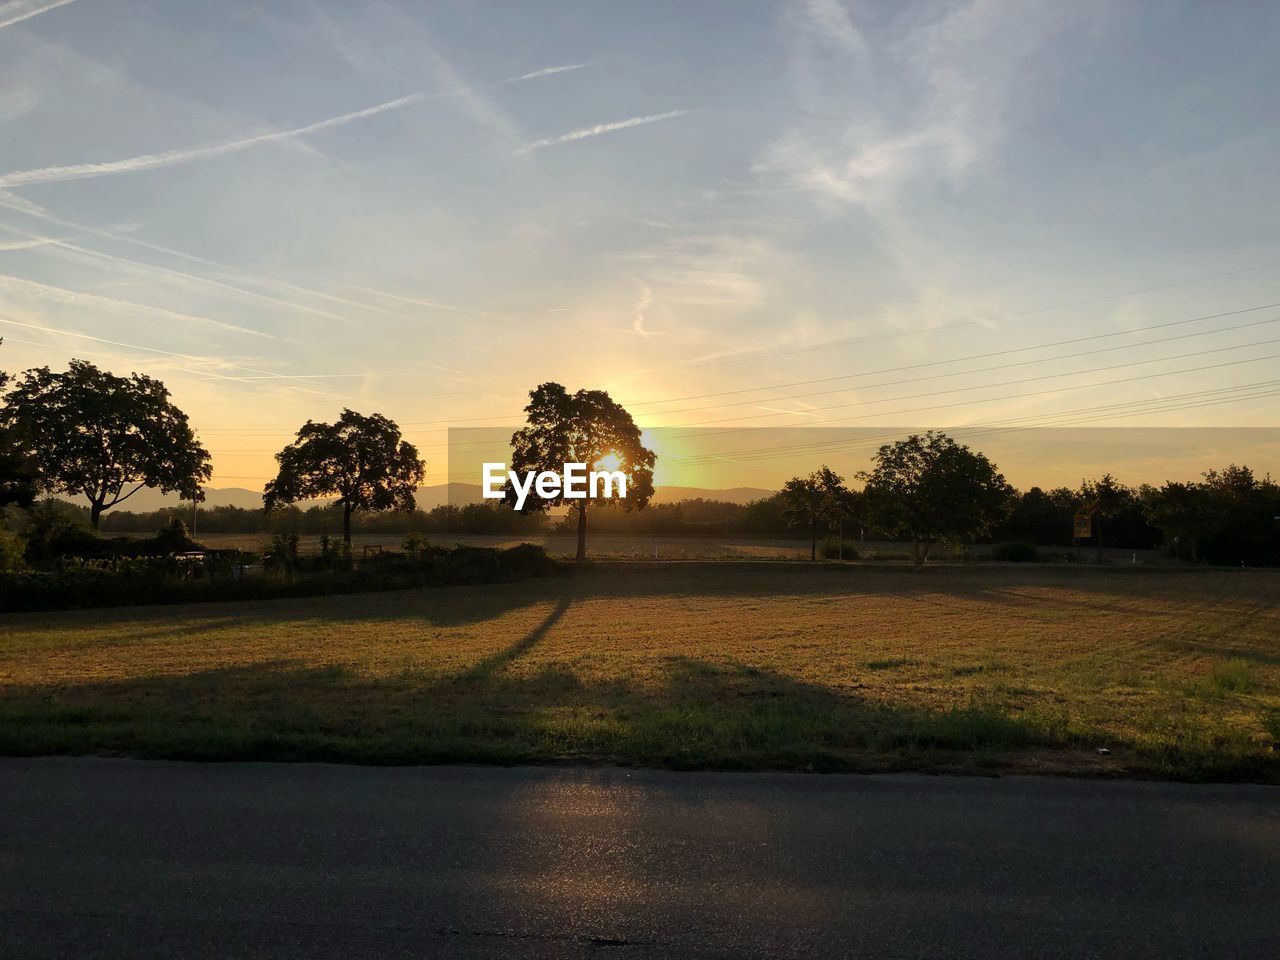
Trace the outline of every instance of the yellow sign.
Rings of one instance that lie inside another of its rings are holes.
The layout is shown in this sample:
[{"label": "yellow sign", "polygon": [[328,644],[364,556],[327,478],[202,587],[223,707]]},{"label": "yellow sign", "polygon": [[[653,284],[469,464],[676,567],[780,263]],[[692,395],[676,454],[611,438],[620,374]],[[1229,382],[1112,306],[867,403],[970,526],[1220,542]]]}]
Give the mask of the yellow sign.
[{"label": "yellow sign", "polygon": [[1081,513],[1074,516],[1073,538],[1084,539],[1090,538],[1092,534],[1091,527],[1091,514],[1087,514]]}]

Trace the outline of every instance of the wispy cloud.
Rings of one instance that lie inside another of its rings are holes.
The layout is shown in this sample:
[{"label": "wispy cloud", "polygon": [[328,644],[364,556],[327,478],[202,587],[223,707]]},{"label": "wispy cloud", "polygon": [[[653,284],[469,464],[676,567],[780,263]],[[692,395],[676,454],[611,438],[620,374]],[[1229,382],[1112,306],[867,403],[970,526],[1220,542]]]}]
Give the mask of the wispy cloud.
[{"label": "wispy cloud", "polygon": [[503,83],[515,83],[581,69],[591,66],[591,62],[580,63],[548,67],[509,78]]},{"label": "wispy cloud", "polygon": [[[287,380],[286,387],[296,392],[339,399],[350,399],[349,395],[331,391],[314,389],[309,383],[314,375],[303,374],[299,375],[276,373],[258,368],[241,365],[222,357],[193,355],[173,352],[152,347],[124,342],[5,316],[0,316],[0,324],[32,330],[51,335],[122,348],[147,354],[224,371],[220,373],[212,373],[187,367],[182,368],[185,372],[212,379],[244,383],[254,380]],[[228,375],[225,371],[235,371],[235,375]]]},{"label": "wispy cloud", "polygon": [[[41,207],[15,194],[0,191],[0,205],[57,226],[78,231],[180,259],[186,262],[216,269],[238,278],[242,283],[319,298],[328,302],[372,312],[396,319],[406,319],[405,314],[385,309],[374,304],[353,300],[326,292],[266,276],[249,274],[225,263],[140,239],[118,231],[110,231],[58,217]],[[304,304],[289,300],[288,306],[310,312],[315,312]],[[102,257],[108,256],[98,251],[90,251],[82,248],[82,252]],[[128,260],[138,266],[155,266]],[[156,266],[161,271],[167,268]],[[169,273],[180,274],[177,270]]]},{"label": "wispy cloud", "polygon": [[162,308],[62,288],[0,273],[0,291],[76,306],[101,309],[116,313],[146,314],[160,319],[215,327],[237,333],[272,339],[279,339],[270,334],[207,317],[182,313]]},{"label": "wispy cloud", "polygon": [[867,52],[868,46],[863,34],[854,24],[847,11],[838,0],[804,0],[802,7],[803,13],[811,30],[822,40],[848,53],[861,55]]},{"label": "wispy cloud", "polygon": [[[0,191],[26,185],[84,179],[158,169],[231,154],[265,144],[290,140],[430,100],[471,95],[470,88],[461,87],[442,93],[417,92],[309,124],[288,129],[271,131],[222,143],[142,155],[113,161],[50,166],[0,175]],[[586,131],[579,131],[540,145],[588,136],[675,116],[680,111],[653,117],[639,118]],[[584,64],[548,68],[505,81],[507,83],[531,79],[578,68]]]},{"label": "wispy cloud", "polygon": [[41,247],[53,244],[58,244],[58,240],[47,238],[34,239],[19,241],[0,242],[0,252],[17,251]]},{"label": "wispy cloud", "polygon": [[639,290],[635,305],[632,328],[634,332],[647,339],[654,334],[645,328],[648,309],[652,306],[654,298],[651,288],[637,279]]},{"label": "wispy cloud", "polygon": [[[635,117],[620,121],[598,124],[590,127],[582,128],[558,136],[532,141],[515,152],[519,155],[547,147],[581,140],[613,132],[675,118],[686,115],[688,110],[678,109],[658,114]],[[0,186],[4,185],[0,178]]]},{"label": "wispy cloud", "polygon": [[32,2],[32,0],[10,0],[10,2],[0,3],[0,29],[13,25],[74,2],[74,0],[52,0],[52,2]]},{"label": "wispy cloud", "polygon": [[235,153],[263,144],[285,140],[328,129],[420,102],[428,96],[419,92],[306,125],[286,130],[274,131],[218,144],[137,156],[115,161],[52,166],[0,175],[0,190],[30,184],[83,179],[162,168]]}]

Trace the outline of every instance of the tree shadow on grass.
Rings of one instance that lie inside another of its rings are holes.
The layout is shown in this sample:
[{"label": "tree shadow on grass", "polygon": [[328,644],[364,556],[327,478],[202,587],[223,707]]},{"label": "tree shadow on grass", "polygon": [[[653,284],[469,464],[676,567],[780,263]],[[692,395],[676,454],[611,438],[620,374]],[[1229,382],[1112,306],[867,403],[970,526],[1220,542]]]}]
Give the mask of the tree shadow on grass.
[{"label": "tree shadow on grass", "polygon": [[[1045,597],[1024,589],[1056,589],[1053,603],[1095,612],[1134,614],[1136,606],[1165,601],[1179,609],[1198,594],[1232,606],[1274,605],[1275,578],[1230,579],[1240,593],[1229,596],[1220,591],[1224,574],[1036,567],[937,567],[914,573],[909,567],[896,568],[793,563],[729,562],[690,564],[621,563],[593,564],[568,576],[496,584],[423,588],[382,592],[265,600],[5,615],[13,629],[43,630],[54,624],[66,643],[74,644],[76,636],[127,623],[129,642],[226,630],[265,631],[280,625],[313,622],[327,626],[375,621],[410,620],[441,628],[461,627],[493,620],[522,608],[567,597],[573,600],[732,598],[828,598],[834,600],[885,597],[926,604],[940,609],[974,600],[1034,613],[1045,608]],[[1064,596],[1064,589],[1086,594],[1080,597]]]},{"label": "tree shadow on grass", "polygon": [[[1028,755],[1088,756],[1066,722],[978,704],[944,710],[873,702],[846,690],[805,682],[777,672],[730,662],[675,656],[656,658],[638,676],[603,677],[581,672],[572,662],[551,661],[532,671],[522,662],[569,610],[574,598],[562,597],[545,619],[515,643],[463,670],[442,677],[411,671],[373,678],[341,666],[313,666],[283,659],[187,674],[68,685],[12,686],[0,696],[0,754],[108,754],[212,760],[309,760],[388,764],[463,762],[513,763],[606,762],[677,768],[844,770],[937,769],[967,771],[1025,768]],[[1257,753],[1212,757],[1173,752],[1152,760],[1134,752],[1127,769],[1176,776],[1277,780],[1276,758],[1259,748]],[[1123,755],[1127,745],[1112,742],[1113,752]]]}]

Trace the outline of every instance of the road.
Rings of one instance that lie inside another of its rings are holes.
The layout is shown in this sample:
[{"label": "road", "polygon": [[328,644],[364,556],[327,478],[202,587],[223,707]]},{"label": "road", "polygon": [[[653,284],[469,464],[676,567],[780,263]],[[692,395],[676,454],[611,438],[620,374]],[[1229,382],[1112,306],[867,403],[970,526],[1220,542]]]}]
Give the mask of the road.
[{"label": "road", "polygon": [[1009,957],[1280,957],[1280,788],[1072,780],[650,772],[603,768],[369,768],[321,765],[198,764],[89,759],[0,760],[0,954],[19,957],[343,958],[448,957]]}]

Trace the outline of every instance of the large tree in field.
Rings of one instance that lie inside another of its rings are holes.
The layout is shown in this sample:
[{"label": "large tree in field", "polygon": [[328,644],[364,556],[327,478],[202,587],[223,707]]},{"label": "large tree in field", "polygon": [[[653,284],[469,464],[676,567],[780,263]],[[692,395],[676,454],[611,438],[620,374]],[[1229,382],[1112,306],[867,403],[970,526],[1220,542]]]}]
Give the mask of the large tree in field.
[{"label": "large tree in field", "polygon": [[[527,424],[512,436],[513,457],[512,469],[519,473],[549,471],[560,473],[568,463],[584,463],[588,471],[596,469],[622,472],[626,478],[626,496],[620,500],[627,511],[645,508],[653,494],[653,471],[656,455],[642,445],[640,431],[627,411],[604,391],[582,389],[571,395],[560,383],[546,382],[530,392],[530,403],[526,406]],[[554,506],[567,506],[577,513],[577,560],[586,559],[586,536],[589,499],[568,499],[561,495],[548,498],[529,497],[524,510],[546,510]]]},{"label": "large tree in field", "polygon": [[26,370],[5,400],[0,422],[20,451],[37,469],[40,487],[50,492],[82,496],[89,500],[91,525],[97,529],[102,512],[125,501],[144,486],[180,494],[185,500],[203,500],[201,485],[211,477],[210,455],[197,440],[186,415],[170,402],[170,394],[162,382],[139,374],[119,378],[82,360],[72,360],[66,373],[55,373],[46,367]]},{"label": "large tree in field", "polygon": [[1109,523],[1120,515],[1123,510],[1135,500],[1135,492],[1120,483],[1108,472],[1098,481],[1083,480],[1078,496],[1083,511],[1092,514],[1097,544],[1096,561],[1102,563],[1104,540],[1104,522]]},{"label": "large tree in field", "polygon": [[807,477],[797,477],[787,481],[781,491],[782,517],[790,525],[808,529],[811,541],[811,560],[816,560],[817,543],[820,532],[833,528],[853,513],[854,494],[846,487],[842,478],[825,465]]},{"label": "large tree in field", "polygon": [[335,424],[308,422],[298,431],[297,439],[275,456],[279,466],[278,476],[266,485],[263,502],[267,511],[302,500],[334,497],[342,509],[344,543],[351,544],[351,516],[355,511],[414,510],[416,505],[414,492],[423,480],[425,465],[414,446],[402,438],[399,426],[380,414],[365,416],[345,408]]},{"label": "large tree in field", "polygon": [[[20,449],[10,429],[0,423],[0,509],[10,505],[29,507],[38,493],[37,475],[33,462]],[[4,390],[10,379],[7,373],[0,369],[0,393]]]},{"label": "large tree in field", "polygon": [[913,560],[917,567],[927,561],[930,546],[938,541],[966,544],[989,531],[1006,513],[1013,490],[985,455],[972,451],[943,433],[928,432],[882,446],[874,457],[875,469],[864,474],[866,503],[874,525],[882,529],[902,531],[913,541]]}]

